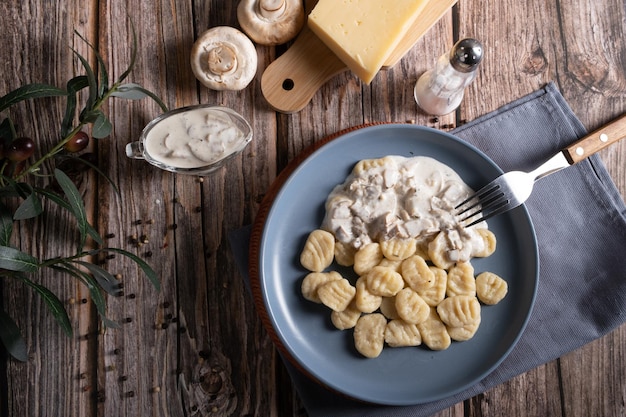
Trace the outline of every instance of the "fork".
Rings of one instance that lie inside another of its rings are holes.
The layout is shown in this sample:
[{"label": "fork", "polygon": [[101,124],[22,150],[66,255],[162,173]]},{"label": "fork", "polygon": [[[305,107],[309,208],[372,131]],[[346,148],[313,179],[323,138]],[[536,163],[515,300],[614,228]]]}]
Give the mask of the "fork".
[{"label": "fork", "polygon": [[458,204],[455,208],[455,216],[464,227],[469,227],[517,207],[524,203],[530,196],[536,181],[562,169],[581,161],[589,156],[626,137],[626,113],[601,128],[585,136],[578,141],[560,151],[544,163],[530,172],[516,171],[511,171],[501,175]]}]

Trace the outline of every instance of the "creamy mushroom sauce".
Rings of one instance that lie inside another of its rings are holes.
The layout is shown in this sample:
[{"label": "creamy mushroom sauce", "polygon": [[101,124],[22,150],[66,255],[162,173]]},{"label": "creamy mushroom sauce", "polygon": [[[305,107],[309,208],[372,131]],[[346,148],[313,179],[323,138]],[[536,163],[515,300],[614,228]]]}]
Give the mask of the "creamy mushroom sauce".
[{"label": "creamy mushroom sauce", "polygon": [[484,241],[475,230],[488,227],[485,221],[469,228],[463,227],[452,214],[453,208],[473,192],[452,168],[432,158],[421,156],[407,158],[399,156],[387,156],[380,159],[381,163],[364,170],[355,168],[343,184],[336,186],[328,197],[325,205],[326,213],[321,229],[332,232],[338,241],[350,244],[357,248],[372,242],[376,242],[395,237],[419,239],[433,237],[440,232],[446,233],[449,249],[448,256],[451,261],[468,261],[475,252],[483,251]]},{"label": "creamy mushroom sauce", "polygon": [[224,158],[239,149],[245,139],[245,134],[226,116],[221,115],[209,109],[195,109],[179,113],[163,119],[152,128],[145,139],[144,145],[147,152],[152,158],[168,165],[179,168],[196,168],[205,166]]}]

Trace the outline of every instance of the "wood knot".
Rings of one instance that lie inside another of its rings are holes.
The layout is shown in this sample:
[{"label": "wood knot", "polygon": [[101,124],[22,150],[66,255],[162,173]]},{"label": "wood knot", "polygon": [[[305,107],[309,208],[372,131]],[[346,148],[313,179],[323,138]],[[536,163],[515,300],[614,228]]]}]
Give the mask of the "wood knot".
[{"label": "wood knot", "polygon": [[199,352],[199,361],[193,370],[191,382],[184,393],[184,397],[189,399],[189,404],[203,404],[200,408],[208,413],[211,409],[215,408],[225,415],[230,415],[237,407],[238,399],[231,379],[232,373],[232,369],[228,358],[218,351],[204,350]]},{"label": "wood knot", "polygon": [[223,381],[222,377],[219,372],[210,372],[202,377],[201,385],[203,389],[206,393],[210,395],[214,395],[219,394],[223,387]]},{"label": "wood knot", "polygon": [[548,65],[546,57],[542,48],[538,46],[533,50],[526,55],[523,59],[522,66],[522,71],[527,74],[534,76],[542,73],[546,71]]},{"label": "wood knot", "polygon": [[607,79],[610,69],[609,63],[597,56],[593,56],[582,54],[574,54],[568,61],[568,71],[574,79],[582,84],[587,88],[593,91],[602,90],[605,79]]}]

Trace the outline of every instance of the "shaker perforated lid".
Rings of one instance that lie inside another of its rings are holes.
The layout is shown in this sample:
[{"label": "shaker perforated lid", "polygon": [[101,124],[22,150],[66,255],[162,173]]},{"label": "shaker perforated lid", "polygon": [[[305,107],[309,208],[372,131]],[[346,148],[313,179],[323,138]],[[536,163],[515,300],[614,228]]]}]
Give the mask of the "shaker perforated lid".
[{"label": "shaker perforated lid", "polygon": [[453,68],[460,72],[464,72],[466,73],[474,71],[482,60],[483,54],[483,49],[482,45],[478,40],[470,38],[464,38],[466,39],[459,40],[453,47],[450,52],[450,62]]}]

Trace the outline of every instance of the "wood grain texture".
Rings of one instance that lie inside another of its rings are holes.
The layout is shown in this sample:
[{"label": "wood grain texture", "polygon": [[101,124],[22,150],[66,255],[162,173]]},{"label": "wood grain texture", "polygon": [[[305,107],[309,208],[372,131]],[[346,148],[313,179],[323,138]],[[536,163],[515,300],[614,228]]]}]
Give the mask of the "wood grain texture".
[{"label": "wood grain texture", "polygon": [[[120,75],[129,63],[133,21],[139,48],[137,63],[128,80],[158,93],[170,108],[200,103],[225,104],[251,121],[255,136],[249,147],[224,169],[201,180],[159,171],[125,155],[125,145],[138,137],[147,122],[162,112],[153,101],[111,100],[104,110],[114,123],[111,137],[92,145],[100,166],[122,190],[119,197],[107,182],[95,175],[83,175],[78,182],[94,224],[110,245],[126,249],[148,261],[158,271],[162,288],[158,293],[133,263],[119,256],[106,260],[105,268],[120,276],[124,296],[107,298],[109,318],[121,322],[121,328],[103,331],[86,289],[68,277],[47,272],[38,278],[65,301],[75,332],[74,338],[65,337],[37,295],[17,283],[2,281],[1,306],[15,318],[29,344],[29,363],[4,360],[0,366],[0,416],[55,416],[307,416],[287,372],[258,317],[250,295],[235,262],[228,240],[228,233],[253,222],[263,198],[278,173],[305,148],[339,130],[371,122],[412,122],[445,130],[485,114],[552,81],[556,83],[577,116],[590,131],[626,112],[626,13],[622,0],[582,1],[461,0],[417,42],[395,66],[379,73],[368,87],[350,72],[341,72],[323,85],[300,112],[289,115],[274,112],[261,92],[261,73],[290,46],[258,47],[258,76],[245,90],[217,92],[206,89],[196,81],[188,64],[191,46],[198,35],[212,26],[237,26],[236,2],[219,0],[154,1],[66,0],[57,4],[35,1],[1,1],[0,95],[29,81],[61,85],[82,68],[70,48],[74,48],[95,64],[95,57],[73,32],[74,28],[100,49],[113,78]],[[435,417],[556,416],[622,416],[626,414],[626,325],[563,357],[532,370],[486,392],[437,413]],[[456,39],[472,36],[483,41],[487,54],[457,113],[435,118],[420,111],[413,98],[414,83]],[[68,250],[62,242],[78,237],[71,218],[61,210],[51,210],[45,228],[29,222],[20,223],[15,244],[23,250],[53,256]],[[64,109],[56,99],[23,103],[11,114],[22,130],[47,145],[53,144]],[[626,193],[626,141],[601,151],[602,158],[623,197]]]},{"label": "wood grain texture", "polygon": [[[550,81],[555,81],[574,112],[590,131],[624,113],[626,102],[624,82],[626,75],[623,58],[626,48],[623,41],[616,43],[617,38],[624,36],[624,10],[619,4],[595,3],[573,0],[562,2],[529,1],[521,8],[508,1],[489,4],[488,13],[484,2],[471,0],[459,3],[459,32],[461,37],[468,35],[476,36],[484,40],[487,52],[478,77],[468,90],[465,102],[461,109],[462,118],[472,119],[509,101],[509,97],[519,97]],[[622,326],[612,334],[593,343],[544,367],[560,370],[545,376],[539,368],[489,391],[479,398],[470,401],[469,416],[500,415],[522,416],[533,415],[551,415],[582,416],[593,415],[618,416],[624,414],[626,386],[623,356],[607,363],[601,354],[603,350],[621,349],[616,341],[623,340],[626,327]],[[601,154],[613,178],[624,196],[624,181],[626,177],[623,160],[625,142],[621,141]],[[584,362],[607,365],[598,368],[582,366],[580,360],[584,357]],[[492,16],[507,17],[497,19]]]}]

